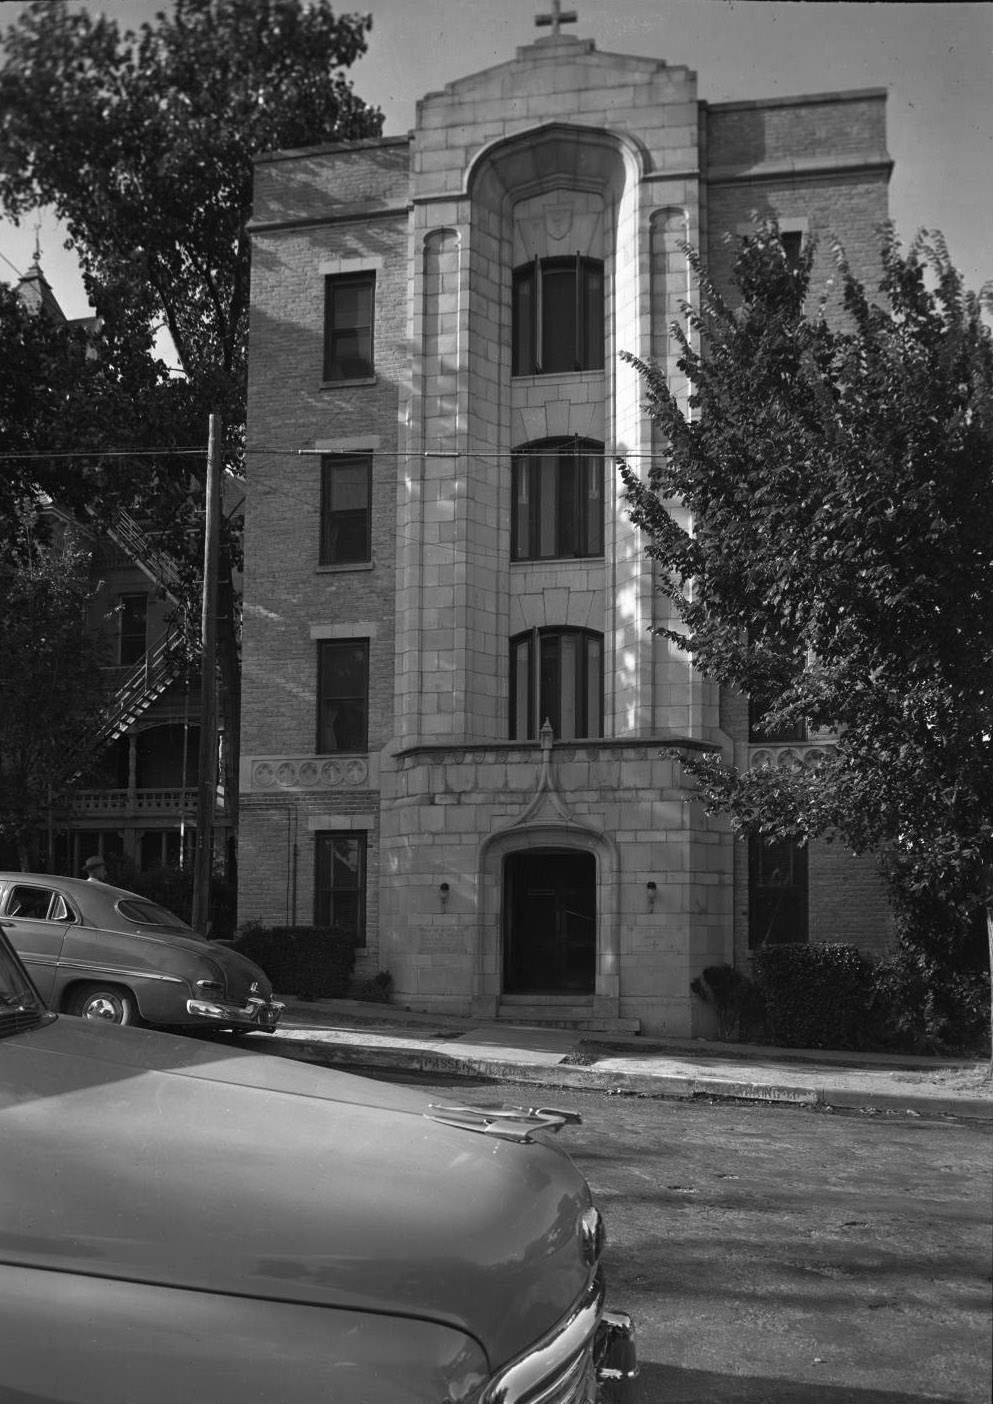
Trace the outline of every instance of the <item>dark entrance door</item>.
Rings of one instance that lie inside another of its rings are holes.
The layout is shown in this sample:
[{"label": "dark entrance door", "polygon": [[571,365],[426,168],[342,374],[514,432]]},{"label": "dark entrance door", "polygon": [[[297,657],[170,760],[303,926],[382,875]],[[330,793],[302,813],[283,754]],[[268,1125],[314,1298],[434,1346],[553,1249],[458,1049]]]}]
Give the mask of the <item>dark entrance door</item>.
[{"label": "dark entrance door", "polygon": [[594,991],[596,939],[596,865],[593,855],[569,850],[545,849],[508,855],[504,870],[504,988],[507,993],[586,994]]}]

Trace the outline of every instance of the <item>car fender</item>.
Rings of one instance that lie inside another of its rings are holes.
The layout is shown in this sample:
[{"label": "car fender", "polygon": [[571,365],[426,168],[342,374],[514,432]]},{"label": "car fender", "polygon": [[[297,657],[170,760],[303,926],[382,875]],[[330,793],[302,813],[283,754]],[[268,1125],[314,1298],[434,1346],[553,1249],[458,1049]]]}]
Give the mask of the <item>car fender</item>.
[{"label": "car fender", "polygon": [[[330,1398],[342,1404],[460,1404],[475,1398],[487,1376],[487,1362],[480,1344],[456,1329],[423,1319],[166,1287],[140,1282],[34,1269],[4,1263],[0,1256],[0,1320],[18,1350],[3,1353],[2,1390],[4,1401],[61,1404],[102,1404],[130,1393],[129,1381],[140,1380],[141,1404],[176,1404],[177,1399],[203,1399],[215,1404],[310,1404]],[[308,1273],[305,1261],[283,1264],[288,1283]]]}]

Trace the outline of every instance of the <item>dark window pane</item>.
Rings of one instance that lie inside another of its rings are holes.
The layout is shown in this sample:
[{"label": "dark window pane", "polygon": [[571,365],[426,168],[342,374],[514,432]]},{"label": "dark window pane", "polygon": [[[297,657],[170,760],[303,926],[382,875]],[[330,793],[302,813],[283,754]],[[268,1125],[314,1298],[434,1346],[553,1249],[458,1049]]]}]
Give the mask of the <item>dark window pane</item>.
[{"label": "dark window pane", "polygon": [[603,552],[603,452],[588,452],[601,447],[588,441],[567,439],[534,446],[539,452],[521,454],[515,458],[512,468],[512,559],[519,560],[599,555]]},{"label": "dark window pane", "polygon": [[580,555],[581,524],[579,513],[579,485],[576,478],[582,461],[571,455],[559,457],[557,478],[558,496],[556,517],[558,530],[557,550],[553,553],[561,556]]},{"label": "dark window pane", "polygon": [[373,331],[375,274],[364,274],[345,277],[327,277],[325,285],[325,355],[324,378],[328,381],[371,377],[374,373],[373,352]]},{"label": "dark window pane", "polygon": [[582,337],[580,352],[581,368],[585,370],[602,370],[604,363],[604,285],[602,265],[591,260],[583,260]]},{"label": "dark window pane", "polygon": [[371,523],[370,502],[371,480],[371,457],[363,456],[359,458],[325,458],[322,463],[322,489],[320,565],[368,562],[371,558]]},{"label": "dark window pane", "polygon": [[549,720],[556,738],[562,739],[561,712],[561,642],[559,634],[544,632],[539,634],[539,729]]},{"label": "dark window pane", "polygon": [[788,266],[795,271],[798,267],[802,248],[802,231],[788,231],[780,233],[780,241],[783,248]]},{"label": "dark window pane", "polygon": [[547,260],[515,270],[514,276],[512,318],[512,374],[545,374],[602,369],[604,362],[604,275],[601,261],[575,257]]},{"label": "dark window pane", "polygon": [[533,555],[530,528],[531,472],[531,459],[519,455],[512,461],[512,559],[528,559]]},{"label": "dark window pane", "polygon": [[574,371],[580,368],[578,361],[576,307],[577,298],[575,261],[566,266],[554,266],[547,260],[542,266],[542,342],[539,360],[541,372],[545,374]]},{"label": "dark window pane", "polygon": [[513,312],[512,373],[516,375],[533,374],[535,370],[534,348],[535,344],[535,309],[534,290],[535,282],[533,265],[514,273]]},{"label": "dark window pane", "polygon": [[319,926],[331,926],[351,934],[357,945],[365,945],[365,870],[366,834],[339,835],[323,832],[316,835],[315,924]]},{"label": "dark window pane", "polygon": [[753,836],[749,844],[749,944],[752,949],[768,944],[804,942],[808,939],[808,848],[783,841],[766,841]]},{"label": "dark window pane", "polygon": [[583,524],[583,538],[579,554],[600,555],[603,551],[603,482],[604,462],[602,457],[587,455],[581,459],[583,504],[584,515]]},{"label": "dark window pane", "polygon": [[512,645],[511,660],[511,739],[527,739],[534,734],[532,719],[532,639],[530,634],[517,639]]},{"label": "dark window pane", "polygon": [[364,641],[331,642],[326,640],[319,645],[318,680],[318,727],[317,750],[322,754],[340,751],[367,751],[368,675],[368,643]]}]

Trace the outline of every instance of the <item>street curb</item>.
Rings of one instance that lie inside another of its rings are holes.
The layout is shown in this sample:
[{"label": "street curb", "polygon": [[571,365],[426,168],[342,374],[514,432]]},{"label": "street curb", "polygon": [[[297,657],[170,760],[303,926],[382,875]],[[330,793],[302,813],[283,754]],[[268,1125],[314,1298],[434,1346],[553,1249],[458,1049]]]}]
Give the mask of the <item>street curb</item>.
[{"label": "street curb", "polygon": [[275,1038],[269,1048],[273,1053],[327,1066],[380,1068],[459,1077],[482,1077],[534,1086],[606,1092],[658,1099],[748,1102],[870,1112],[886,1112],[993,1122],[993,1103],[987,1100],[863,1092],[827,1087],[812,1088],[663,1074],[658,1076],[553,1063],[540,1064],[475,1057],[460,1057],[424,1049],[374,1048],[353,1044],[294,1038],[281,1041]]}]

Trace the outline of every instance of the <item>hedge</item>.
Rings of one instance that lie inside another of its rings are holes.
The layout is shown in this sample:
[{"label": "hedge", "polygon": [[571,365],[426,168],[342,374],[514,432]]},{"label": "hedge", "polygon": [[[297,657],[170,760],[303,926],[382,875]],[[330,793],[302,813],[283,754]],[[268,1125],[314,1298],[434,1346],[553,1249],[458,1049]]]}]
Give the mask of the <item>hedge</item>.
[{"label": "hedge", "polygon": [[348,995],[355,958],[354,935],[336,928],[291,926],[266,927],[254,923],[242,929],[234,943],[235,949],[254,961],[269,977],[276,992],[309,1000],[328,998],[343,998]]},{"label": "hedge", "polygon": [[753,954],[752,975],[764,1005],[766,1027],[771,1043],[784,1047],[855,1049],[863,1046],[869,1015],[872,989],[872,966],[854,946],[838,944],[781,944],[761,948]]}]

